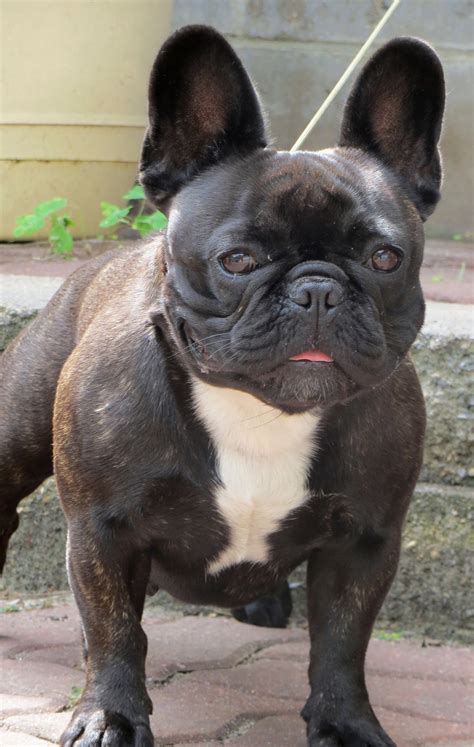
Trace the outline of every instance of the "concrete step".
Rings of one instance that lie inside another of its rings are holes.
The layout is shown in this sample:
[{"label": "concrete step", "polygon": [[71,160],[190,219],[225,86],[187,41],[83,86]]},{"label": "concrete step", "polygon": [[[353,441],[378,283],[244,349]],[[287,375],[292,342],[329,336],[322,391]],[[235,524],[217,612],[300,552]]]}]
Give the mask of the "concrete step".
[{"label": "concrete step", "polygon": [[[469,592],[474,558],[474,488],[422,484],[417,487],[405,527],[401,562],[397,577],[380,615],[379,627],[425,634],[433,638],[474,642],[474,606]],[[0,583],[0,590],[14,592],[41,593],[68,588],[65,567],[65,521],[58,501],[54,480],[50,478],[40,489],[21,504],[21,525],[12,539],[4,575]],[[305,569],[301,566],[291,579],[299,585],[294,594],[296,619],[302,619],[305,614]],[[175,602],[161,592],[153,601],[169,610],[184,610],[189,613],[196,613],[198,608]]]}]

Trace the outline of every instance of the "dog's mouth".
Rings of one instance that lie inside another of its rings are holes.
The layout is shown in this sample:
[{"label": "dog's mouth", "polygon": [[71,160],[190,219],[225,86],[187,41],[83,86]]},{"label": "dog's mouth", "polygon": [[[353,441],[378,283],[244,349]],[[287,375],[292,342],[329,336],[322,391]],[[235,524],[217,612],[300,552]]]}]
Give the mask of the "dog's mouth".
[{"label": "dog's mouth", "polygon": [[[180,326],[180,336],[184,349],[191,354],[198,366],[204,371],[215,368],[218,369],[222,368],[222,362],[219,364],[215,357],[215,353],[210,352],[204,343],[194,331],[187,321],[183,321]],[[286,358],[272,361],[272,365],[268,366],[269,370],[276,369],[289,363],[306,364],[335,364],[334,360],[332,356],[317,348],[311,348]]]},{"label": "dog's mouth", "polygon": [[[272,405],[290,412],[304,411],[316,405],[323,406],[353,396],[360,388],[364,388],[364,382],[358,383],[357,375],[353,376],[342,353],[336,353],[328,346],[328,352],[322,350],[318,340],[299,343],[295,340],[277,350],[266,349],[266,355],[248,359],[248,351],[232,348],[228,334],[216,333],[201,337],[184,318],[178,326],[180,347],[194,373],[203,376],[211,383],[243,389]],[[372,386],[376,380],[373,376],[370,380]]]},{"label": "dog's mouth", "polygon": [[334,363],[333,358],[322,351],[318,349],[311,349],[293,356],[289,358],[290,361],[299,362],[324,363]]}]

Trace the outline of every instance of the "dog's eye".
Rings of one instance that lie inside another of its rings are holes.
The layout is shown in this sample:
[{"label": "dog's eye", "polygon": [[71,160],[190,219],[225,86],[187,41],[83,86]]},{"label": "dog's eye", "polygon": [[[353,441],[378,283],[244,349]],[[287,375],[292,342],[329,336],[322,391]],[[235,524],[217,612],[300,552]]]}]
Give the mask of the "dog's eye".
[{"label": "dog's eye", "polygon": [[233,274],[247,274],[255,270],[258,265],[254,257],[243,252],[232,252],[220,258],[220,262],[226,271]]},{"label": "dog's eye", "polygon": [[372,255],[370,261],[370,266],[375,270],[382,272],[390,272],[395,270],[400,266],[402,259],[402,253],[397,247],[393,247],[389,245],[384,245],[377,249]]}]

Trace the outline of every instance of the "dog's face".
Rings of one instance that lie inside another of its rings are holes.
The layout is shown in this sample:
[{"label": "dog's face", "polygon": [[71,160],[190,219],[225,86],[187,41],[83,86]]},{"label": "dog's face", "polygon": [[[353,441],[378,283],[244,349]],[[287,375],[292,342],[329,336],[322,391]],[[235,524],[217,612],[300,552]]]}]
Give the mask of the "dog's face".
[{"label": "dog's face", "polygon": [[418,277],[423,247],[422,220],[431,212],[439,197],[440,167],[437,145],[442,117],[443,81],[439,61],[427,44],[402,38],[387,45],[370,60],[353,89],[346,108],[339,147],[326,151],[287,153],[265,148],[264,122],[254,89],[234,52],[220,35],[208,28],[190,26],[174,35],[157,57],[150,82],[150,125],[143,148],[141,178],[151,200],[169,209],[166,255],[167,272],[163,312],[187,368],[211,383],[241,389],[287,411],[303,410],[344,400],[385,380],[403,359],[423,322],[424,303]]}]

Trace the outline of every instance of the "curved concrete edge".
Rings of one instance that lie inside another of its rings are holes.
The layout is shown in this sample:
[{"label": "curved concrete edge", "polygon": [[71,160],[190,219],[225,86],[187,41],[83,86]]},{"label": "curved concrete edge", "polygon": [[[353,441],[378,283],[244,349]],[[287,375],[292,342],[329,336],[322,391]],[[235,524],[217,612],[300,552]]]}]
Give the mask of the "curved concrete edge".
[{"label": "curved concrete edge", "polygon": [[426,311],[425,322],[420,334],[423,336],[429,336],[474,339],[474,306],[470,305],[445,303],[433,301],[428,301],[426,305]]},{"label": "curved concrete edge", "polygon": [[11,311],[33,313],[38,311],[45,306],[64,281],[65,278],[45,276],[19,275],[0,274],[0,306]]}]

